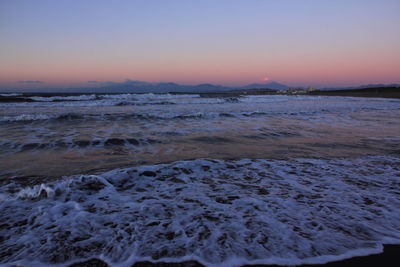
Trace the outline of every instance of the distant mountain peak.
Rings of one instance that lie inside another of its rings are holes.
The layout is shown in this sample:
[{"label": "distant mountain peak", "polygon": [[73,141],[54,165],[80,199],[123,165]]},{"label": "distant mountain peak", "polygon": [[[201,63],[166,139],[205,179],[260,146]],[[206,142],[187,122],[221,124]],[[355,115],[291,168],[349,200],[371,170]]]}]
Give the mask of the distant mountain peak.
[{"label": "distant mountain peak", "polygon": [[240,87],[240,89],[266,89],[281,90],[285,90],[289,88],[289,87],[283,84],[273,81],[266,81],[268,82],[260,83],[255,83],[247,85]]}]

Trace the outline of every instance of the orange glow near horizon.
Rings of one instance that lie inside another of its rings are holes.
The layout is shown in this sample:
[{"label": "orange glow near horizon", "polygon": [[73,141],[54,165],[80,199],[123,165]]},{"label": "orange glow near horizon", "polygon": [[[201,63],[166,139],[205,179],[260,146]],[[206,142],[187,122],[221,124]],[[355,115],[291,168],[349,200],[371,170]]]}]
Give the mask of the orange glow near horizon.
[{"label": "orange glow near horizon", "polygon": [[[336,62],[330,61],[322,65],[315,62],[278,62],[273,65],[260,62],[241,62],[237,64],[221,61],[217,64],[209,64],[202,62],[197,63],[167,64],[158,62],[143,64],[139,67],[132,64],[107,64],[98,66],[92,65],[88,62],[77,63],[69,65],[65,64],[51,64],[23,69],[17,67],[0,70],[0,80],[2,84],[21,86],[17,81],[26,80],[37,80],[45,82],[34,87],[85,85],[89,81],[96,81],[100,82],[113,81],[119,82],[127,79],[154,82],[175,82],[185,84],[212,83],[226,85],[244,85],[250,83],[275,81],[293,86],[315,86],[334,85],[347,86],[374,83],[395,83],[399,82],[400,61],[372,62],[367,60],[358,62],[354,61],[341,61]],[[268,69],[269,78],[262,74]]]}]

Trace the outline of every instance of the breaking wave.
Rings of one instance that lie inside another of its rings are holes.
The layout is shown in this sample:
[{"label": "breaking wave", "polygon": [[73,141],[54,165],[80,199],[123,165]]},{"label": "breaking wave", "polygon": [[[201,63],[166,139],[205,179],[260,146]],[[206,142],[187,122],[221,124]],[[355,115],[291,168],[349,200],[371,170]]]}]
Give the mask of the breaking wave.
[{"label": "breaking wave", "polygon": [[[131,119],[140,120],[165,120],[188,119],[210,119],[227,117],[236,118],[240,118],[270,115],[265,112],[256,111],[245,112],[205,112],[185,113],[167,112],[163,114],[159,113],[155,114],[151,113],[131,113],[123,114],[119,113],[113,114],[83,114],[75,113],[53,114],[23,114],[11,116],[0,116],[0,122],[24,122],[46,120],[83,120],[81,119],[90,120],[127,120]],[[286,115],[297,115],[297,113],[290,113]]]},{"label": "breaking wave", "polygon": [[30,114],[20,114],[22,115],[10,116],[1,116],[0,118],[0,122],[4,122],[23,121],[27,121],[44,120],[50,119],[54,116],[43,114],[38,114],[34,115]]},{"label": "breaking wave", "polygon": [[86,95],[70,96],[56,96],[48,97],[36,96],[28,97],[31,99],[35,101],[49,102],[56,101],[83,101],[94,100],[98,97],[94,94],[90,95]]},{"label": "breaking wave", "polygon": [[8,142],[0,142],[0,148],[12,148],[17,150],[15,151],[28,151],[44,149],[54,149],[77,148],[104,147],[127,146],[139,146],[152,144],[163,143],[159,140],[148,138],[115,138],[109,138],[77,139],[73,139],[69,138],[61,139],[51,142],[47,143],[33,142],[28,143]]},{"label": "breaking wave", "polygon": [[0,96],[3,97],[13,97],[20,96],[23,94],[17,93],[1,93]]},{"label": "breaking wave", "polygon": [[12,116],[1,116],[0,118],[0,122],[16,122],[20,121],[24,122],[29,121],[48,120],[52,119],[63,120],[83,119],[84,115],[73,113],[66,113],[62,114],[23,114]]}]

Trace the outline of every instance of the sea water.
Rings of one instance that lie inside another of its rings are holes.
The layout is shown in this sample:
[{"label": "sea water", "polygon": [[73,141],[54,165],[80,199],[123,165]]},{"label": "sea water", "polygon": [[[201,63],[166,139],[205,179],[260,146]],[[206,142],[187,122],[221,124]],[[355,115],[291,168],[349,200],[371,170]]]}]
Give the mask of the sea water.
[{"label": "sea water", "polygon": [[392,99],[306,96],[248,96],[221,98],[206,98],[199,95],[141,94],[101,94],[62,96],[29,96],[29,102],[0,103],[0,263],[29,265],[66,264],[97,256],[113,266],[129,266],[140,260],[171,262],[194,260],[208,266],[237,266],[250,263],[281,264],[321,263],[354,256],[380,252],[383,244],[400,242],[400,101]]}]

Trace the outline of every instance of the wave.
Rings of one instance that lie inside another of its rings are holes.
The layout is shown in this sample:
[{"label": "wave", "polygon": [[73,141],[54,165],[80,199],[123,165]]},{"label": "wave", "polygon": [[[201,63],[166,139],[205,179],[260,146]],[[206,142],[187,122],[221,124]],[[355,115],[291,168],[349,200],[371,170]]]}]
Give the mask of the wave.
[{"label": "wave", "polygon": [[97,99],[97,96],[94,94],[90,95],[86,95],[68,96],[52,96],[50,97],[34,96],[28,98],[39,102],[44,102],[63,101],[84,101],[93,100]]},{"label": "wave", "polygon": [[60,121],[67,120],[105,120],[103,121],[112,120],[141,120],[145,121],[158,120],[180,120],[203,119],[233,118],[242,118],[266,116],[278,115],[283,116],[302,116],[315,114],[315,112],[296,112],[298,113],[289,112],[269,113],[261,111],[246,111],[242,112],[208,112],[182,113],[168,112],[163,114],[161,113],[154,114],[150,113],[133,113],[123,114],[119,113],[113,114],[80,114],[76,113],[54,114],[24,114],[12,116],[0,116],[0,122],[24,122],[46,120]]},{"label": "wave", "polygon": [[[200,96],[198,95],[182,95],[160,94],[155,94],[151,93],[141,94],[126,93],[124,94],[89,94],[66,96],[32,96],[28,98],[35,101],[43,102],[62,101],[77,101],[100,100],[126,100],[145,101],[143,102],[150,101],[166,99],[172,99],[195,98]],[[7,94],[7,96],[18,96],[21,94]]]},{"label": "wave", "polygon": [[[161,100],[175,100],[173,99],[179,100],[189,98],[199,98],[199,95],[182,95],[160,94],[154,94],[150,93],[144,94],[133,94],[127,93],[125,94],[84,94],[80,95],[60,96],[24,96],[23,99],[38,102],[59,102],[82,101],[104,100],[108,100],[108,102],[117,100],[124,100],[142,102],[151,102]],[[12,93],[10,94],[0,94],[0,96],[7,97],[20,97],[24,95],[20,94]]]},{"label": "wave", "polygon": [[140,260],[176,262],[194,259],[207,266],[238,266],[244,264],[298,264],[323,263],[349,257],[381,252],[383,243],[400,244],[399,184],[398,169],[400,157],[371,156],[362,158],[325,160],[307,159],[276,160],[256,159],[224,160],[200,159],[155,165],[118,169],[98,175],[77,175],[64,178],[60,181],[22,188],[12,184],[0,188],[0,219],[4,223],[0,232],[3,237],[0,249],[3,253],[0,262],[10,264],[23,261],[35,261],[39,264],[65,263],[93,257],[99,257],[112,265],[128,265]]},{"label": "wave", "polygon": [[126,101],[122,101],[114,104],[116,106],[131,106],[129,105],[136,106],[154,105],[173,105],[177,103],[165,101],[151,102],[143,102],[145,103],[140,102]]},{"label": "wave", "polygon": [[177,104],[185,105],[196,104],[223,104],[228,102],[223,99],[213,98],[214,99],[196,98],[192,98],[188,99],[184,98],[180,99],[167,99],[163,100],[159,99],[140,99],[136,100],[134,99],[130,100],[112,99],[102,99],[100,98],[92,100],[74,100],[64,101],[60,100],[44,101],[35,101],[29,98],[23,99],[18,97],[18,101],[9,101],[4,103],[0,103],[0,107],[63,107],[96,107],[111,106],[122,105],[119,103],[125,103],[131,105],[154,105]]},{"label": "wave", "polygon": [[0,147],[7,148],[11,148],[16,150],[20,152],[24,151],[28,151],[46,149],[53,149],[76,148],[105,147],[126,146],[140,146],[152,144],[156,144],[163,143],[159,140],[148,138],[135,138],[131,137],[123,138],[114,137],[112,138],[104,138],[82,139],[71,140],[69,139],[61,139],[51,142],[46,143],[34,142],[25,143],[11,142],[0,142]]},{"label": "wave", "polygon": [[[215,113],[205,114],[201,112],[191,114],[167,114],[163,115],[143,114],[134,113],[132,114],[117,114],[89,115],[71,114],[53,115],[39,114],[35,115],[25,114],[14,116],[6,116],[0,117],[0,122],[24,122],[44,120],[66,120],[89,119],[107,120],[120,119],[125,119],[148,120],[159,120],[182,119],[195,119],[206,118],[210,119],[220,117],[235,117],[235,115],[226,113],[216,114]],[[247,114],[243,116],[253,116]]]},{"label": "wave", "polygon": [[72,120],[85,118],[83,114],[71,113],[65,113],[63,114],[23,114],[11,116],[0,116],[0,122],[26,122],[30,121],[47,120],[55,119],[58,120]]},{"label": "wave", "polygon": [[[138,120],[175,120],[180,119],[184,120],[189,119],[202,119],[227,118],[237,118],[254,117],[272,115],[268,113],[260,111],[245,111],[243,112],[206,112],[184,113],[171,112],[152,114],[154,113],[129,113],[125,114],[121,113],[109,114],[88,114],[74,113],[52,114],[24,114],[9,116],[0,116],[0,122],[24,122],[46,120],[62,121],[65,120],[125,120],[133,119]],[[301,113],[284,113],[280,115],[297,115]]]},{"label": "wave", "polygon": [[22,115],[10,116],[1,116],[0,118],[0,122],[6,122],[23,121],[28,121],[43,120],[47,120],[52,118],[55,117],[50,115],[44,114],[20,114]]},{"label": "wave", "polygon": [[19,93],[1,93],[0,96],[3,97],[13,97],[20,96],[23,94]]}]

